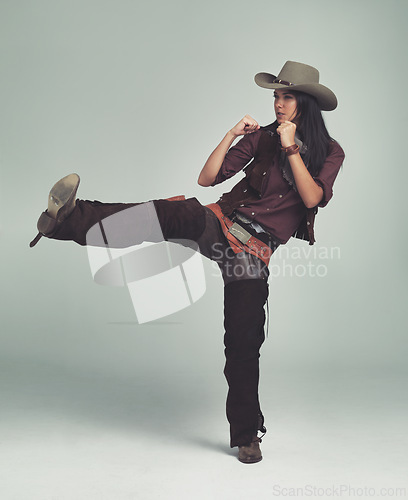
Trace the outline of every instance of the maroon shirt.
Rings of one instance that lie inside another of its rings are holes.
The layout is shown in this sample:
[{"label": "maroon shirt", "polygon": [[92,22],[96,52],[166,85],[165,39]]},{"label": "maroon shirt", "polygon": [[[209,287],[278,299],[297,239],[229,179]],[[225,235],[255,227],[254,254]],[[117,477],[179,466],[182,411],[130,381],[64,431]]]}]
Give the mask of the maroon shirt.
[{"label": "maroon shirt", "polygon": [[[283,177],[277,160],[271,160],[271,167],[265,171],[266,178],[260,198],[240,205],[239,211],[253,221],[257,222],[274,236],[278,238],[282,243],[286,243],[296,230],[305,214],[305,206],[300,196]],[[223,163],[212,185],[214,186],[230,178],[245,167],[255,155],[261,133],[261,130],[244,136],[241,140],[227,152]],[[330,152],[320,172],[313,180],[323,189],[323,197],[317,207],[325,207],[333,195],[332,187],[344,159],[344,152],[338,143],[334,142]]]}]

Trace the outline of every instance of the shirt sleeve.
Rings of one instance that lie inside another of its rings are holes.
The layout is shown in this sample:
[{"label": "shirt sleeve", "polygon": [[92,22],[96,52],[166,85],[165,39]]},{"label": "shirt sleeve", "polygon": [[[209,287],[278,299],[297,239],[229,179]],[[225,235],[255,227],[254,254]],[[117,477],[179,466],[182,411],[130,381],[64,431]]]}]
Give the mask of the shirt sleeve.
[{"label": "shirt sleeve", "polygon": [[231,147],[228,151],[226,155],[219,171],[214,181],[210,186],[214,186],[230,178],[245,167],[252,159],[255,155],[261,133],[259,129],[258,131],[243,136],[236,145]]},{"label": "shirt sleeve", "polygon": [[327,157],[319,174],[314,179],[317,184],[323,189],[323,197],[317,207],[325,207],[333,195],[333,185],[345,157],[345,153],[341,147],[337,142],[333,142],[333,145],[331,151]]}]

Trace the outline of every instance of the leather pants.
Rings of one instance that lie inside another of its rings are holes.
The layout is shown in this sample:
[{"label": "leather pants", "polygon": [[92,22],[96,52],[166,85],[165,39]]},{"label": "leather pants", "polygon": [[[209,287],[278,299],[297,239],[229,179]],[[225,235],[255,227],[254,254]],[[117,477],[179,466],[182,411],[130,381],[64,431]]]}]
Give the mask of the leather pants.
[{"label": "leather pants", "polygon": [[[213,212],[200,204],[195,198],[182,201],[156,200],[144,204],[102,203],[98,201],[89,201],[77,200],[75,210],[57,229],[50,238],[75,241],[81,245],[99,244],[89,240],[89,229],[98,223],[103,230],[104,220],[113,215],[138,205],[145,205],[140,212],[142,220],[130,221],[124,217],[119,217],[115,238],[108,241],[101,241],[101,245],[108,244],[113,247],[124,247],[144,241],[158,241],[162,239],[175,241],[179,240],[183,245],[187,239],[198,244],[200,253],[218,263],[224,280],[224,323],[225,331],[224,340],[226,361],[224,373],[229,386],[226,405],[227,418],[230,424],[230,447],[250,444],[258,430],[265,432],[263,416],[260,407],[258,393],[260,348],[264,340],[265,305],[268,295],[268,268],[261,260],[248,253],[235,254],[229,245]],[[161,229],[161,237],[152,236],[149,227],[152,212],[156,213]]]}]

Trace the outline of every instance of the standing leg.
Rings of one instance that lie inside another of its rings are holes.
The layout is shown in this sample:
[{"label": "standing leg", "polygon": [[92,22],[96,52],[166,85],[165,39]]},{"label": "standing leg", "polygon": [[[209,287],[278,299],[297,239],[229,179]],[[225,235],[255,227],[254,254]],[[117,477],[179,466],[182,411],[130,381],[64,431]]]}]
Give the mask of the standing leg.
[{"label": "standing leg", "polygon": [[[226,362],[224,371],[229,387],[227,399],[227,417],[230,423],[231,447],[250,447],[252,442],[256,441],[258,429],[265,431],[263,425],[263,416],[260,409],[258,393],[259,375],[259,351],[264,339],[264,326],[265,318],[264,305],[268,296],[268,285],[265,279],[246,279],[226,283],[224,291],[224,318],[225,334],[224,338]],[[259,452],[253,456],[247,456],[243,461],[249,462],[259,461],[262,457]]]},{"label": "standing leg", "polygon": [[235,254],[222,232],[219,222],[211,210],[207,209],[207,219],[205,231],[198,241],[201,253],[219,264],[224,282],[224,319],[225,333],[224,338],[226,362],[224,372],[229,386],[226,407],[227,418],[230,424],[230,441],[231,447],[239,446],[239,459],[245,463],[257,462],[262,458],[257,437],[258,429],[265,434],[264,420],[260,407],[258,393],[259,371],[259,351],[264,339],[264,324],[265,318],[264,305],[268,296],[268,286],[267,281],[269,274],[267,266],[259,259],[248,253]]}]

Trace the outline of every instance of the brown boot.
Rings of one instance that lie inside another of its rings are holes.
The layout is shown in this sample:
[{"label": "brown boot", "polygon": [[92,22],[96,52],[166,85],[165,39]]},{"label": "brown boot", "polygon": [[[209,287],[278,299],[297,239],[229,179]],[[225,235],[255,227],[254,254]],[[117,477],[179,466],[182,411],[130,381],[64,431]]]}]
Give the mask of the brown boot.
[{"label": "brown boot", "polygon": [[69,174],[57,182],[52,188],[49,194],[48,201],[48,207],[46,211],[42,213],[37,223],[38,234],[30,244],[30,248],[36,245],[42,236],[48,236],[53,234],[59,225],[71,214],[75,207],[75,202],[76,194],[80,181],[78,174]]},{"label": "brown boot", "polygon": [[262,460],[262,454],[259,445],[262,439],[255,437],[253,441],[248,445],[239,446],[238,460],[243,463],[256,463]]}]

